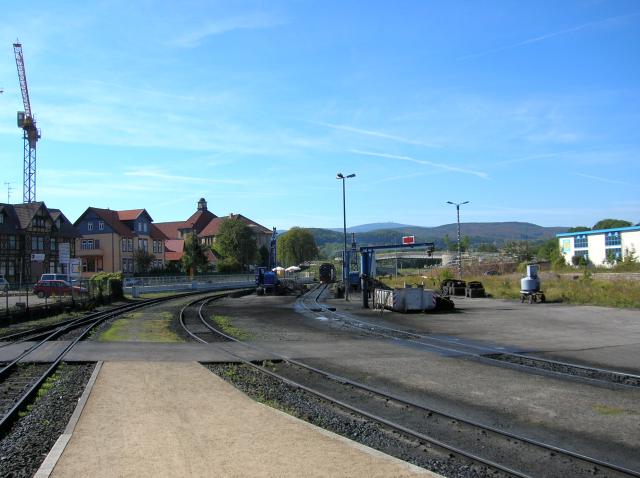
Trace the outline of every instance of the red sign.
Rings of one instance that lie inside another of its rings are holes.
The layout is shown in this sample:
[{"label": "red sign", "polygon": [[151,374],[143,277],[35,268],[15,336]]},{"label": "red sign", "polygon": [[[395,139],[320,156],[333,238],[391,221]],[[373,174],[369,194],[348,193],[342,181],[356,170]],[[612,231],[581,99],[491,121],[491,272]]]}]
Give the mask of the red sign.
[{"label": "red sign", "polygon": [[402,239],[402,244],[406,245],[409,244],[414,244],[415,242],[415,236],[403,236]]}]

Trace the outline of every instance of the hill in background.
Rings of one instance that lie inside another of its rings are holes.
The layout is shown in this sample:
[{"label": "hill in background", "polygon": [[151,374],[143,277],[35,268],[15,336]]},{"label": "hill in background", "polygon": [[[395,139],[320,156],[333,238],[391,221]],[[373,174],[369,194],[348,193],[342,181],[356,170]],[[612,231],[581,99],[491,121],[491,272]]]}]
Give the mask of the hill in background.
[{"label": "hill in background", "polygon": [[[385,227],[389,225],[397,226],[393,223],[376,223],[357,226],[348,229],[347,243],[349,247],[351,243],[351,232],[356,232],[355,237],[358,247],[368,245],[400,244],[402,237],[411,235],[415,236],[416,242],[434,242],[437,249],[445,249],[445,236],[455,243],[457,239],[457,224],[453,223],[434,227],[426,227],[403,225],[396,227]],[[535,244],[554,237],[556,233],[567,232],[568,227],[545,227],[523,222],[498,222],[494,223],[461,223],[461,236],[469,236],[471,247],[481,244],[492,244],[498,247],[509,241],[530,241]],[[343,234],[341,230],[310,228],[312,233],[324,257],[334,257],[343,247]],[[370,228],[381,225],[384,226],[375,230]]]}]

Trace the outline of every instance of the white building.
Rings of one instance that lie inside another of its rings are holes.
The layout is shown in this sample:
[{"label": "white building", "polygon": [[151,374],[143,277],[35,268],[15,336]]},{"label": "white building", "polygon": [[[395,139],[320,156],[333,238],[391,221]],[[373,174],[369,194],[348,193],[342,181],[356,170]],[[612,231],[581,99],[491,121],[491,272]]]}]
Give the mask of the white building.
[{"label": "white building", "polygon": [[632,253],[637,257],[640,253],[640,226],[595,230],[557,234],[560,250],[568,264],[572,264],[573,256],[583,257],[594,265],[611,265],[610,259],[614,257],[619,260]]}]

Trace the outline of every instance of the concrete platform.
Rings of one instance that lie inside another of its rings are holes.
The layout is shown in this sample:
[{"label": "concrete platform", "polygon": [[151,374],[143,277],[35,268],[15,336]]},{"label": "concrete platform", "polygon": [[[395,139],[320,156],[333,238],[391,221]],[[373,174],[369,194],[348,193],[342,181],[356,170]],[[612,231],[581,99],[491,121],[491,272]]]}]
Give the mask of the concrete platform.
[{"label": "concrete platform", "polygon": [[[300,359],[311,358],[389,358],[398,356],[398,346],[406,345],[402,353],[404,357],[422,358],[424,352],[450,357],[461,356],[456,352],[447,352],[427,345],[423,346],[405,341],[382,339],[366,339],[348,340],[320,340],[313,342],[288,342],[212,343],[208,344],[188,343],[109,342],[80,342],[65,357],[65,362],[130,361],[169,362],[238,362],[238,356],[248,361],[275,360],[283,357]],[[48,343],[22,359],[23,362],[45,363],[53,361],[69,343],[65,341]],[[28,343],[10,345],[0,348],[0,362],[12,361],[28,348]],[[506,351],[503,348],[495,351]]]},{"label": "concrete platform", "polygon": [[254,401],[196,363],[106,362],[102,367],[84,408],[66,446],[64,440],[53,450],[37,476],[58,478],[134,476],[139,477],[247,477],[319,477],[338,476],[361,477],[435,477],[439,476],[321,429]]}]

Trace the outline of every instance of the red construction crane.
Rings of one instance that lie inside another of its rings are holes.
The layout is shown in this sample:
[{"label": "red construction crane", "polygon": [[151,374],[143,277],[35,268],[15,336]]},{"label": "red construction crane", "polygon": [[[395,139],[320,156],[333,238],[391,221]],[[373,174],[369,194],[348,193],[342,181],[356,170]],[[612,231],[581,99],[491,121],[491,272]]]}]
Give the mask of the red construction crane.
[{"label": "red construction crane", "polygon": [[24,110],[17,113],[17,119],[18,127],[23,129],[24,146],[23,181],[23,203],[36,202],[36,145],[41,136],[31,109],[21,43],[17,41],[13,45],[19,79],[23,102]]}]

